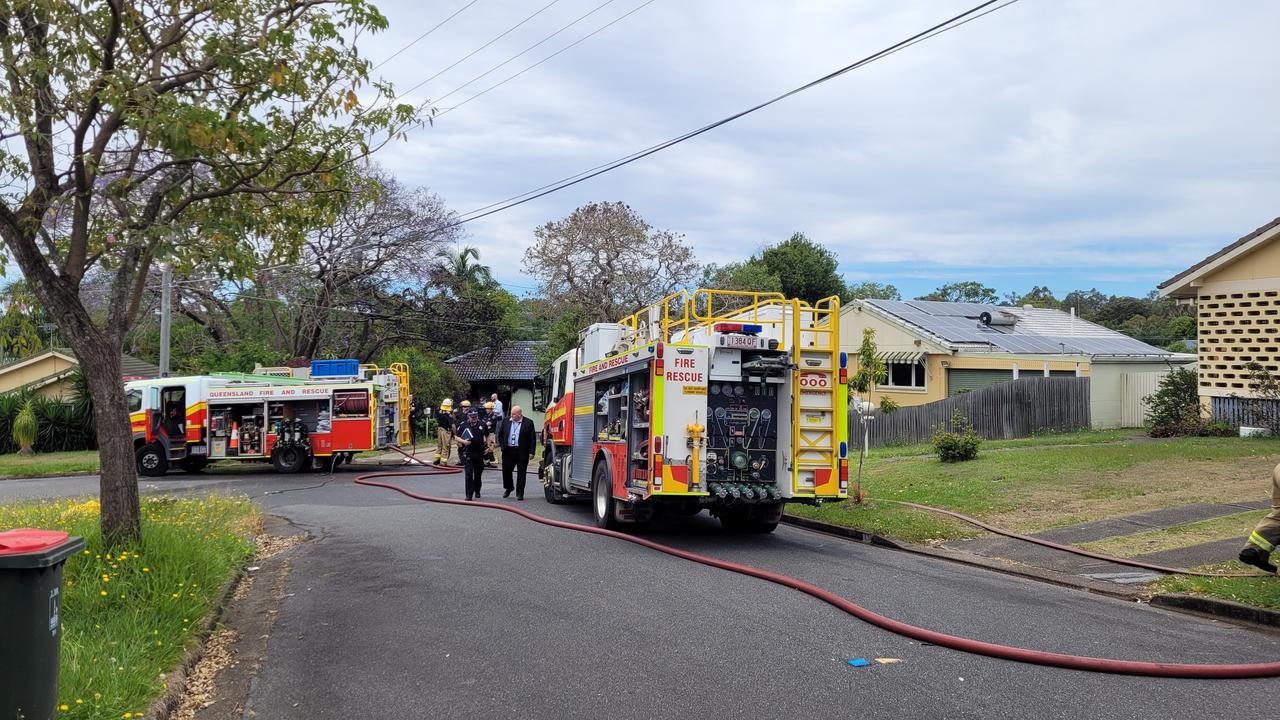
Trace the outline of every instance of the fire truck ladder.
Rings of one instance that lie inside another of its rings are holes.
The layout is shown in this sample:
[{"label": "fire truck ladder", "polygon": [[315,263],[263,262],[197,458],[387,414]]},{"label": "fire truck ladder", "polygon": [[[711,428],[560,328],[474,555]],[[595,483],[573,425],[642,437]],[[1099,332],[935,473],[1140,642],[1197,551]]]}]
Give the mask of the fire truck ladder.
[{"label": "fire truck ladder", "polygon": [[412,433],[410,423],[410,410],[411,400],[409,380],[409,369],[407,363],[392,363],[388,370],[398,379],[398,441],[400,445],[409,445],[412,441]]},{"label": "fire truck ladder", "polygon": [[791,300],[790,342],[796,365],[793,376],[792,425],[794,456],[793,463],[793,493],[802,496],[839,496],[838,467],[839,447],[845,421],[838,411],[844,407],[844,399],[835,396],[842,386],[839,381],[839,299],[832,296],[819,301],[811,306],[799,300]]}]

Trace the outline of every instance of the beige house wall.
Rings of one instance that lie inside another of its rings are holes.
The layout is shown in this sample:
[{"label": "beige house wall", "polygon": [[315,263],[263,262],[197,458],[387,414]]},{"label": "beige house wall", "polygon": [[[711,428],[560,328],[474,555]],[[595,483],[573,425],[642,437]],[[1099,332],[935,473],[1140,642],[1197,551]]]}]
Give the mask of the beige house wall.
[{"label": "beige house wall", "polygon": [[[0,394],[9,392],[65,371],[76,368],[79,364],[58,355],[49,355],[33,362],[25,363],[20,362],[5,368],[0,368]],[[60,380],[41,389],[40,394],[50,397],[55,397],[69,393],[69,381]]]},{"label": "beige house wall", "polygon": [[1280,373],[1280,243],[1259,250],[1224,268],[1210,277],[1215,279],[1197,288],[1196,307],[1199,366],[1198,379],[1202,398],[1251,395],[1256,384],[1249,379],[1249,363],[1257,363],[1274,374]]}]

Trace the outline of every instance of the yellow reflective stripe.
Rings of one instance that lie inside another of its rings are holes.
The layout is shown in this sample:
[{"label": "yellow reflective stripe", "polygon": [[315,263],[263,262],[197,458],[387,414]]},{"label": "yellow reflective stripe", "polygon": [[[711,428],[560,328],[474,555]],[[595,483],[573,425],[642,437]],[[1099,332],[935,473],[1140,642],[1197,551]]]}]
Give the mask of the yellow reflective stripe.
[{"label": "yellow reflective stripe", "polygon": [[1267,552],[1273,552],[1275,549],[1275,545],[1262,537],[1256,532],[1252,532],[1250,536],[1250,542],[1251,542]]}]

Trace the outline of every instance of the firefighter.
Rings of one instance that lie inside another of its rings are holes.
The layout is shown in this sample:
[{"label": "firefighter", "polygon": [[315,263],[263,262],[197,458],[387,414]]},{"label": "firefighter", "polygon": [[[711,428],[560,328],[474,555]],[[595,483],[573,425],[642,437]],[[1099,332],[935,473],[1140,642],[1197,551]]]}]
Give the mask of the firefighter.
[{"label": "firefighter", "polygon": [[467,423],[467,414],[471,408],[471,401],[464,399],[461,404],[454,412],[454,421],[453,426],[455,434]]},{"label": "firefighter", "polygon": [[471,409],[467,415],[467,422],[456,435],[456,441],[459,446],[459,454],[464,470],[465,496],[468,501],[481,496],[481,479],[484,468],[484,448],[488,434],[477,410]]},{"label": "firefighter", "polygon": [[487,467],[496,468],[496,451],[497,443],[495,433],[502,417],[495,411],[494,403],[490,401],[484,404],[484,411],[482,415],[482,421],[488,433],[485,448],[485,463]]},{"label": "firefighter", "polygon": [[1280,464],[1273,469],[1271,493],[1272,511],[1259,522],[1250,535],[1248,541],[1239,554],[1239,561],[1257,567],[1269,573],[1277,573],[1277,566],[1270,561],[1270,557],[1280,543]]},{"label": "firefighter", "polygon": [[441,403],[436,417],[437,429],[437,445],[436,464],[448,464],[451,455],[454,423],[452,403],[452,399],[446,398]]}]

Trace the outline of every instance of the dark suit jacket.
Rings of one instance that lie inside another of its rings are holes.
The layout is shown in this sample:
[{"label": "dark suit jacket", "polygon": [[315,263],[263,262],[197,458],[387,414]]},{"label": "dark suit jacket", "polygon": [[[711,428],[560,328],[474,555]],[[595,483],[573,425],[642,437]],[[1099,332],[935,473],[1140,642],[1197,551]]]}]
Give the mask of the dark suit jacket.
[{"label": "dark suit jacket", "polygon": [[[533,421],[526,416],[521,423],[518,440],[517,449],[526,459],[534,454],[536,432]],[[495,436],[498,446],[505,451],[509,451],[508,444],[511,427],[511,417],[505,417],[500,423]]]}]

